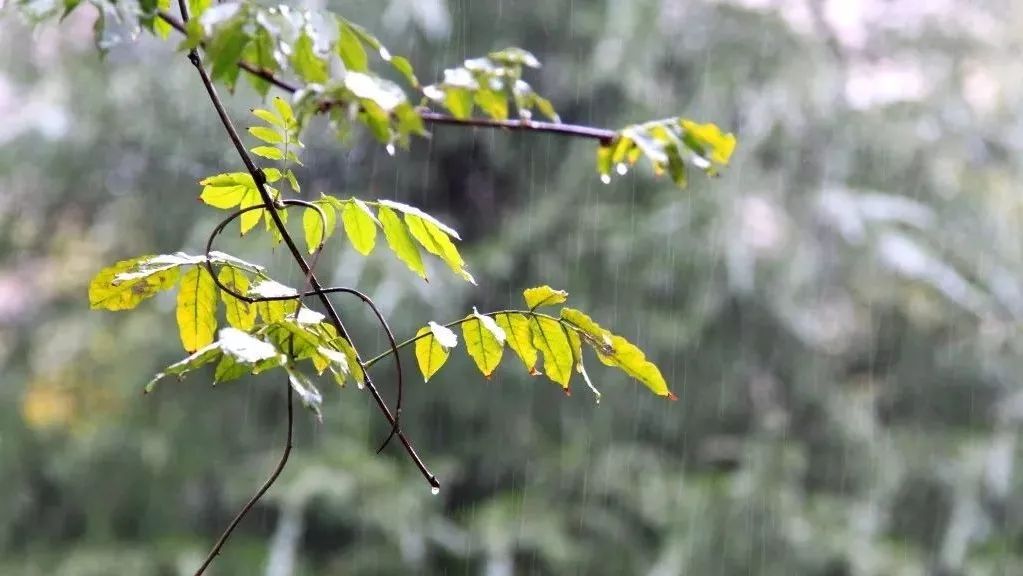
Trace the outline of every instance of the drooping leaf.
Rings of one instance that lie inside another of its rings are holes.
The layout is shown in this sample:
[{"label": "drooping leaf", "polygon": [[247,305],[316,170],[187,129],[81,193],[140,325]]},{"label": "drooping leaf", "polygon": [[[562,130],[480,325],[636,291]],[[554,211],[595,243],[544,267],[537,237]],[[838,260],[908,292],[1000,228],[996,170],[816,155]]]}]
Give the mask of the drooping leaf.
[{"label": "drooping leaf", "polygon": [[219,342],[214,342],[198,350],[184,359],[172,364],[156,375],[147,383],[144,389],[146,393],[150,393],[154,389],[156,384],[162,379],[168,376],[175,375],[181,378],[190,372],[212,362],[219,360],[222,354]]},{"label": "drooping leaf", "polygon": [[469,354],[485,377],[489,378],[500,362],[503,354],[506,335],[504,330],[490,317],[481,315],[474,308],[469,320],[462,323],[462,328],[466,349]]},{"label": "drooping leaf", "polygon": [[291,61],[294,71],[308,83],[325,83],[329,77],[327,71],[327,63],[315,53],[313,41],[309,35],[303,32],[292,46]]},{"label": "drooping leaf", "polygon": [[584,313],[576,309],[566,307],[561,310],[561,318],[577,329],[585,335],[585,340],[599,352],[609,353],[612,345],[612,334],[607,330],[603,328]]},{"label": "drooping leaf", "polygon": [[[102,270],[91,280],[89,287],[89,296],[90,308],[116,311],[134,308],[142,301],[174,286],[179,274],[176,266],[160,269],[148,274],[138,275],[140,264],[153,260],[153,256],[145,256],[122,261]],[[135,273],[128,279],[117,279],[121,275]]]},{"label": "drooping leaf", "polygon": [[395,212],[386,206],[379,206],[378,217],[383,229],[385,237],[391,250],[414,272],[425,280],[426,273],[421,255],[405,225]]},{"label": "drooping leaf", "polygon": [[621,336],[611,335],[611,346],[612,352],[608,354],[603,354],[598,351],[598,359],[606,365],[617,367],[646,386],[656,395],[674,398],[657,366],[648,360],[643,352],[637,347]]},{"label": "drooping leaf", "polygon": [[[241,235],[245,234],[258,224],[266,209],[252,209],[244,213],[239,217],[240,223]],[[243,209],[264,204],[257,188],[253,187],[246,190],[239,204],[239,209]]]},{"label": "drooping leaf", "polygon": [[418,217],[428,222],[441,229],[447,235],[459,240],[462,240],[456,230],[418,208],[398,202],[385,199],[381,199],[379,203],[384,206],[405,214],[410,214]]},{"label": "drooping leaf", "polygon": [[311,254],[332,234],[336,225],[336,212],[331,204],[324,202],[316,202],[322,213],[322,217],[316,210],[307,208],[304,212],[303,217],[303,228],[308,250]]},{"label": "drooping leaf", "polygon": [[216,308],[217,288],[208,271],[202,266],[195,266],[182,276],[177,300],[176,315],[181,342],[186,351],[193,352],[213,341],[217,323],[215,314]]},{"label": "drooping leaf", "polygon": [[457,336],[449,329],[432,321],[428,325],[420,329],[416,335],[415,352],[418,364],[425,381],[427,381],[441,368],[448,358],[450,348],[457,346]]},{"label": "drooping leaf", "polygon": [[530,320],[530,324],[533,346],[542,353],[544,370],[548,378],[567,389],[575,362],[571,344],[560,322],[551,318],[539,316],[533,316]]},{"label": "drooping leaf", "polygon": [[363,255],[368,255],[374,249],[377,233],[377,221],[367,205],[359,199],[353,198],[345,203],[341,211],[341,216],[345,231],[354,248]]},{"label": "drooping leaf", "polygon": [[531,310],[544,306],[556,305],[566,301],[568,296],[568,292],[561,290],[555,290],[546,285],[525,289],[523,294],[527,307]]},{"label": "drooping leaf", "polygon": [[431,220],[426,220],[414,214],[406,213],[404,219],[413,238],[429,252],[439,257],[458,275],[470,283],[475,284],[475,280],[465,267],[465,263],[454,244],[446,233]]},{"label": "drooping leaf", "polygon": [[531,375],[537,374],[536,366],[537,360],[537,350],[532,341],[532,333],[530,327],[530,318],[520,313],[505,313],[496,314],[495,322],[505,333],[507,342],[509,346],[521,360]]},{"label": "drooping leaf", "polygon": [[712,123],[700,124],[683,118],[680,123],[685,131],[684,135],[698,143],[701,150],[696,150],[701,156],[706,154],[712,162],[721,165],[727,165],[736,146],[736,137],[730,133],[723,133],[719,127]]},{"label": "drooping leaf", "polygon": [[289,383],[291,387],[298,396],[303,405],[308,409],[314,413],[318,420],[322,421],[322,415],[321,411],[322,401],[322,395],[308,377],[294,369],[288,367]]},{"label": "drooping leaf", "polygon": [[347,70],[359,72],[365,72],[368,68],[368,64],[367,55],[364,48],[355,31],[348,23],[343,20],[339,22],[339,36],[337,46],[338,53]]},{"label": "drooping leaf", "polygon": [[226,382],[248,374],[257,374],[267,369],[285,365],[285,356],[274,346],[238,329],[228,327],[221,330],[218,335],[218,342],[223,355],[215,370],[214,377],[214,384]]},{"label": "drooping leaf", "polygon": [[[237,298],[225,291],[221,291],[220,294],[226,310],[226,318],[230,326],[249,332],[255,325],[256,309],[253,304]],[[246,295],[249,288],[249,279],[239,270],[230,266],[222,266],[218,274],[218,278],[222,284],[239,294]]]}]

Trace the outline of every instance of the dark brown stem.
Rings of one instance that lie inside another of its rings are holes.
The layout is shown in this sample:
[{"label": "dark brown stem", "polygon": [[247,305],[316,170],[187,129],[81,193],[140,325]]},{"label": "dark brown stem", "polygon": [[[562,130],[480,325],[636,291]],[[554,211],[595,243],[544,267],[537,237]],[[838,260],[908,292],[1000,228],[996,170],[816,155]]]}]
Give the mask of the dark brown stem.
[{"label": "dark brown stem", "polygon": [[[479,128],[490,128],[553,134],[595,140],[604,146],[611,145],[617,133],[613,130],[588,126],[527,120],[501,120],[481,118],[461,118],[420,108],[418,112],[424,122],[436,125],[452,125]],[[239,61],[237,65],[243,70],[289,93],[298,92],[300,86],[275,76],[273,72],[253,65],[244,61]],[[185,26],[173,16],[163,11],[158,11],[158,16],[181,33],[185,33]],[[346,105],[344,101],[325,101],[319,109],[325,111],[333,107]]]},{"label": "dark brown stem", "polygon": [[293,444],[293,391],[289,382],[287,382],[287,430],[284,450],[276,467],[260,488],[239,511],[224,531],[208,554],[203,563],[195,573],[195,576],[201,576],[217,556],[237,526],[241,521],[278,478],[287,463]]},{"label": "dark brown stem", "polygon": [[[276,208],[276,203],[265,187],[266,177],[255,164],[243,144],[233,123],[227,113],[213,83],[201,61],[197,51],[193,49],[189,54],[189,58],[195,67],[224,127],[242,160],[253,179],[265,207],[294,259],[308,279],[313,291],[317,294],[329,318],[342,338],[351,343],[352,341],[340,317],[302,253],[286,228]],[[439,482],[422,461],[405,435],[399,430],[397,434],[403,446],[424,477],[433,488],[439,488]],[[372,380],[368,372],[364,372],[364,384],[391,426],[397,426],[398,418],[393,415]],[[184,19],[187,23],[187,8],[182,6]],[[357,361],[361,362],[356,350]],[[186,3],[180,0],[179,4]]]}]

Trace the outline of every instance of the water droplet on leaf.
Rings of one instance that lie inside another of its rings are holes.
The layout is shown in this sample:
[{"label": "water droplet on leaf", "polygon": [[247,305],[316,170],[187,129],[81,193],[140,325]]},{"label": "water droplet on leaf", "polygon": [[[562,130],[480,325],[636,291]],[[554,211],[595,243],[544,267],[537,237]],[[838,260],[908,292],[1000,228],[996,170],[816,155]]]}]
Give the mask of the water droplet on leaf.
[{"label": "water droplet on leaf", "polygon": [[628,166],[623,162],[621,162],[617,164],[616,169],[617,173],[622,176],[626,175],[628,171]]},{"label": "water droplet on leaf", "polygon": [[440,492],[440,488],[435,486],[431,488],[431,494],[435,496],[439,494]]},{"label": "water droplet on leaf", "polygon": [[390,156],[394,156],[395,154],[395,147],[393,143],[388,143],[386,146],[386,151]]},{"label": "water droplet on leaf", "polygon": [[391,56],[390,52],[384,47],[382,45],[379,51],[379,54],[382,59],[386,61],[390,61],[391,60]]},{"label": "water droplet on leaf", "polygon": [[606,185],[610,183],[611,179],[610,175],[606,174],[602,174],[600,177],[601,182]]}]

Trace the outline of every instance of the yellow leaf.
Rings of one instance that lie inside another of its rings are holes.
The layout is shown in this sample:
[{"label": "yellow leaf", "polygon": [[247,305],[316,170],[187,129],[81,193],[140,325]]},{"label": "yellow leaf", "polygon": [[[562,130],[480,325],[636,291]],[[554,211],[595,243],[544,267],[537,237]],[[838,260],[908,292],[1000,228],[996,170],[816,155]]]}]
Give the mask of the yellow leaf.
[{"label": "yellow leaf", "polygon": [[388,244],[394,253],[414,272],[425,280],[426,274],[421,255],[405,226],[394,211],[384,206],[380,206],[378,213]]},{"label": "yellow leaf", "polygon": [[204,266],[195,266],[182,277],[178,294],[176,313],[180,336],[184,349],[191,353],[213,341],[217,323],[215,314],[217,293],[216,285]]},{"label": "yellow leaf", "polygon": [[428,381],[445,363],[449,355],[449,349],[457,343],[457,337],[450,330],[431,321],[428,326],[421,328],[416,335],[418,339],[416,340],[415,351],[418,365],[424,377],[424,381]]},{"label": "yellow leaf", "polygon": [[568,296],[567,292],[560,290],[555,290],[547,285],[526,289],[523,293],[526,304],[529,309],[533,310],[539,307],[553,305],[565,302]]},{"label": "yellow leaf", "polygon": [[284,139],[281,133],[271,128],[262,126],[248,128],[249,133],[258,139],[269,144],[275,144],[282,143]]},{"label": "yellow leaf", "polygon": [[543,355],[543,361],[544,371],[551,380],[559,384],[564,388],[568,389],[574,363],[574,357],[571,344],[560,322],[547,317],[534,316],[531,320],[532,343]]},{"label": "yellow leaf", "polygon": [[522,361],[531,375],[537,374],[536,365],[538,356],[536,347],[533,345],[529,319],[526,315],[519,313],[503,313],[496,315],[495,321],[504,331],[508,345]]},{"label": "yellow leaf", "polygon": [[377,232],[376,221],[367,205],[360,200],[353,198],[344,204],[341,215],[345,231],[353,246],[360,253],[367,256],[375,246]]},{"label": "yellow leaf", "polygon": [[433,222],[411,213],[405,213],[404,219],[412,236],[429,252],[439,257],[458,275],[470,283],[475,284],[475,280],[465,268],[465,263],[447,233]]},{"label": "yellow leaf", "polygon": [[[241,222],[241,233],[243,235],[252,229],[259,221],[266,209],[253,209],[244,213],[239,217]],[[249,188],[245,193],[240,202],[239,209],[242,209],[262,204],[262,200],[256,188]]]},{"label": "yellow leaf", "polygon": [[303,218],[303,228],[308,249],[311,254],[332,234],[336,224],[336,214],[333,207],[329,204],[324,202],[317,202],[318,207],[322,210],[323,217],[314,209],[308,208],[304,211]]},{"label": "yellow leaf", "polygon": [[[232,326],[244,331],[249,331],[255,326],[256,308],[253,304],[239,299],[226,292],[220,291],[221,298],[225,305],[227,322]],[[249,286],[249,279],[239,270],[230,266],[222,266],[218,274],[218,278],[220,282],[235,292],[243,295],[247,294]]]},{"label": "yellow leaf", "polygon": [[717,164],[724,165],[728,163],[736,145],[736,137],[730,133],[723,133],[718,126],[712,123],[699,124],[692,121],[683,119],[681,125],[691,137],[710,151],[710,159]]},{"label": "yellow leaf", "polygon": [[469,320],[462,323],[462,328],[466,349],[469,354],[485,377],[489,378],[500,363],[503,353],[506,336],[505,332],[491,317],[480,315],[475,308]]},{"label": "yellow leaf", "polygon": [[604,354],[598,351],[598,359],[606,365],[616,367],[645,385],[654,393],[659,396],[664,396],[674,399],[674,395],[669,389],[658,367],[647,359],[641,350],[621,336],[611,335],[611,342],[612,353]]},{"label": "yellow leaf", "polygon": [[121,275],[135,272],[140,265],[152,257],[146,256],[122,261],[102,270],[90,281],[89,292],[90,308],[116,311],[134,308],[142,301],[154,295],[158,292],[173,287],[179,276],[178,267],[162,269],[148,275],[132,274],[131,279],[121,279]]},{"label": "yellow leaf", "polygon": [[582,332],[588,343],[600,351],[609,351],[611,346],[611,333],[592,320],[588,315],[576,309],[566,307],[561,310],[561,318]]}]

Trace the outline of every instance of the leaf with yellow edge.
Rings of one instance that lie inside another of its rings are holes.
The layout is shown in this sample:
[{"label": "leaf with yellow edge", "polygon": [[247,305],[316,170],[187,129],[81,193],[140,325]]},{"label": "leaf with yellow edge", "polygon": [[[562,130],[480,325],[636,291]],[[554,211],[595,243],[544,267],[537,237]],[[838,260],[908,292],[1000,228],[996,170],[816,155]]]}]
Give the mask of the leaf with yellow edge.
[{"label": "leaf with yellow edge", "polygon": [[362,255],[368,255],[374,249],[377,233],[377,221],[367,205],[359,199],[353,198],[345,202],[341,212],[341,216],[345,231],[354,248]]},{"label": "leaf with yellow edge", "polygon": [[[235,297],[224,291],[220,291],[221,298],[225,305],[227,321],[229,325],[244,331],[250,331],[255,325],[256,309],[255,305]],[[218,278],[222,284],[239,294],[246,295],[249,288],[249,279],[239,270],[230,266],[222,266],[218,274]]]},{"label": "leaf with yellow edge", "polygon": [[495,320],[498,326],[504,331],[508,345],[521,360],[531,375],[539,374],[536,368],[538,352],[532,341],[532,336],[530,328],[530,320],[526,315],[519,313],[510,313],[504,312],[496,315]]},{"label": "leaf with yellow edge", "polygon": [[489,378],[500,363],[503,354],[506,337],[505,331],[491,317],[482,315],[474,308],[469,320],[462,323],[462,328],[466,349],[469,354],[485,377]]},{"label": "leaf with yellow edge", "polygon": [[415,353],[420,370],[424,377],[424,381],[428,381],[443,365],[449,357],[449,349],[457,345],[457,336],[449,329],[432,321],[428,325],[420,329],[416,335]]},{"label": "leaf with yellow edge", "polygon": [[322,218],[317,210],[309,208],[304,210],[303,219],[303,229],[309,253],[313,253],[325,240],[331,236],[336,226],[336,213],[332,205],[326,202],[318,201],[314,203],[319,207],[322,212]]},{"label": "leaf with yellow edge", "polygon": [[172,288],[180,275],[176,266],[151,269],[152,273],[140,274],[140,267],[153,260],[153,256],[143,256],[137,258],[121,261],[100,271],[91,281],[89,287],[89,296],[90,308],[115,311],[135,308],[141,301],[153,296],[158,292]]},{"label": "leaf with yellow edge", "polygon": [[185,350],[191,353],[213,341],[217,323],[215,313],[216,309],[217,289],[213,279],[204,266],[195,266],[182,276],[177,301],[176,314],[180,337]]},{"label": "leaf with yellow edge", "polygon": [[574,357],[571,344],[560,322],[549,317],[533,316],[530,324],[533,344],[543,355],[543,364],[545,373],[553,381],[568,389],[574,363]]},{"label": "leaf with yellow edge", "polygon": [[426,273],[421,255],[405,225],[393,210],[385,206],[379,206],[378,216],[383,228],[385,237],[392,251],[414,272],[425,280]]},{"label": "leaf with yellow edge", "polygon": [[531,311],[542,306],[547,306],[559,304],[565,302],[568,296],[568,292],[561,290],[555,290],[547,285],[525,289],[523,295],[527,306]]}]

